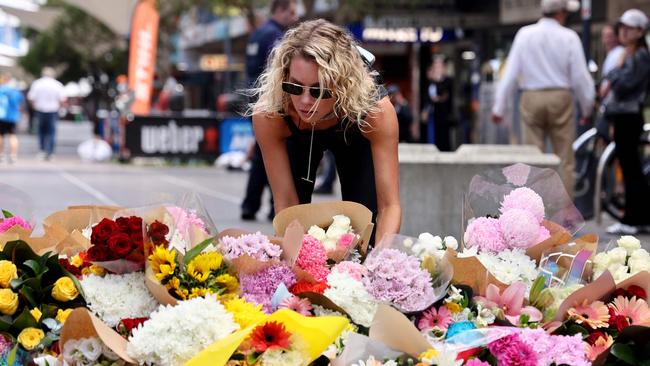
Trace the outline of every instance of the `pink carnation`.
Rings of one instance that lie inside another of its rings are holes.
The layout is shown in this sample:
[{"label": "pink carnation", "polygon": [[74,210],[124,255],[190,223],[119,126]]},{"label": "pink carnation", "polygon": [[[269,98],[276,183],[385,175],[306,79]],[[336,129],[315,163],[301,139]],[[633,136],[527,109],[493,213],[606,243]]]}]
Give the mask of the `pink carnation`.
[{"label": "pink carnation", "polygon": [[27,221],[22,218],[18,216],[12,216],[14,217],[7,218],[1,221],[0,222],[0,233],[3,233],[15,226],[20,226],[26,230],[32,230],[31,226]]},{"label": "pink carnation", "polygon": [[344,261],[339,263],[334,267],[333,267],[332,271],[347,274],[354,279],[360,282],[363,276],[367,271],[364,266],[358,263],[353,262],[349,261]]},{"label": "pink carnation", "polygon": [[548,239],[551,235],[549,231],[546,227],[542,226],[540,226],[539,230],[539,234],[538,236],[535,244],[541,243],[542,242]]},{"label": "pink carnation", "polygon": [[478,249],[494,252],[498,252],[506,249],[507,247],[499,226],[499,220],[493,218],[479,217],[469,224],[464,235],[464,242],[469,247],[478,247]]},{"label": "pink carnation", "polygon": [[515,208],[505,211],[498,219],[502,234],[506,244],[510,248],[527,248],[537,243],[537,239],[540,233],[539,227],[540,227],[539,223],[533,215],[533,214],[525,210]]},{"label": "pink carnation", "polygon": [[520,209],[528,211],[534,216],[538,223],[541,223],[545,216],[545,211],[543,201],[541,197],[536,192],[529,188],[525,187],[515,189],[505,196],[502,202],[500,210],[501,214],[502,214],[511,209]]},{"label": "pink carnation", "polygon": [[326,250],[319,240],[310,235],[304,235],[302,247],[296,260],[296,264],[301,268],[311,274],[318,281],[325,281],[328,274],[329,274],[329,270],[326,266],[327,258]]}]

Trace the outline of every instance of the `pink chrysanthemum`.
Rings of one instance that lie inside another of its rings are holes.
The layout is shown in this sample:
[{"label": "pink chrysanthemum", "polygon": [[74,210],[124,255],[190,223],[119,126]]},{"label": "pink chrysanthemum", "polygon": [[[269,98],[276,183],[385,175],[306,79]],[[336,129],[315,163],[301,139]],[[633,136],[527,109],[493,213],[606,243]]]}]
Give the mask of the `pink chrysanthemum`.
[{"label": "pink chrysanthemum", "polygon": [[422,316],[418,322],[418,329],[422,331],[428,331],[436,329],[446,330],[451,323],[453,322],[452,313],[448,310],[446,306],[441,306],[437,311],[435,307],[431,307],[431,308],[423,312]]},{"label": "pink chrysanthemum", "polygon": [[353,262],[349,261],[344,261],[339,263],[333,267],[332,271],[347,274],[354,279],[358,281],[361,281],[364,274],[367,272],[364,266],[358,263]]},{"label": "pink chrysanthemum", "polygon": [[490,364],[488,362],[482,361],[479,359],[472,359],[463,364],[466,366],[490,366]]},{"label": "pink chrysanthemum", "polygon": [[534,216],[538,223],[541,223],[545,216],[545,211],[543,201],[541,197],[536,192],[529,188],[525,187],[521,187],[516,189],[515,189],[505,196],[502,202],[500,210],[502,214],[511,209],[520,209],[528,211]]},{"label": "pink chrysanthemum", "polygon": [[14,217],[7,218],[1,221],[0,222],[0,233],[3,233],[15,226],[20,226],[26,230],[32,230],[31,226],[27,221],[22,218],[18,216],[12,216]]},{"label": "pink chrysanthemum", "polygon": [[467,228],[464,235],[464,241],[467,247],[478,247],[478,249],[493,252],[499,252],[508,248],[507,246],[500,229],[499,220],[493,218],[479,217],[470,223]]},{"label": "pink chrysanthemum", "polygon": [[527,248],[536,244],[540,233],[539,229],[540,225],[533,215],[529,211],[515,208],[506,211],[499,217],[499,223],[504,240],[506,244],[509,248]]},{"label": "pink chrysanthemum", "polygon": [[292,310],[304,316],[312,316],[311,310],[313,309],[311,304],[309,300],[305,298],[300,298],[294,295],[293,295],[286,298],[280,302],[278,308],[282,309],[283,308]]}]

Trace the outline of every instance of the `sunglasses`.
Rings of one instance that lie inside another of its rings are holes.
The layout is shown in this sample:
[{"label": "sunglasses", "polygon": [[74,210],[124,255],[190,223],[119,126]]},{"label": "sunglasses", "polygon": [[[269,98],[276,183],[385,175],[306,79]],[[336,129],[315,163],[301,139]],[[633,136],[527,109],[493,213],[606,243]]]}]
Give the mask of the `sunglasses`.
[{"label": "sunglasses", "polygon": [[321,95],[322,90],[322,99],[327,99],[332,98],[333,95],[331,90],[329,89],[317,87],[308,87],[293,83],[289,82],[282,82],[282,90],[287,93],[293,95],[299,96],[303,94],[305,88],[309,89],[309,93],[313,98],[318,99]]}]

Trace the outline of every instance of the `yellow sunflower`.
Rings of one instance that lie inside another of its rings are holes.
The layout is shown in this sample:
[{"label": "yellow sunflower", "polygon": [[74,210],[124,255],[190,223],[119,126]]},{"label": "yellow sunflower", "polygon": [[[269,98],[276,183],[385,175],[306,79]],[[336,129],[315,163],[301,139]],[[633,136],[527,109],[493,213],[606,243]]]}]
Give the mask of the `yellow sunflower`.
[{"label": "yellow sunflower", "polygon": [[205,297],[205,295],[211,293],[209,289],[203,288],[192,288],[189,298],[190,299],[198,297]]},{"label": "yellow sunflower", "polygon": [[211,272],[215,270],[219,269],[222,263],[222,257],[219,253],[215,252],[201,254],[192,260],[189,264],[187,268],[188,274],[200,282],[205,282],[209,277]]},{"label": "yellow sunflower", "polygon": [[176,268],[176,249],[170,251],[162,246],[157,246],[149,257],[149,260],[156,277],[160,282],[169,276],[173,275]]},{"label": "yellow sunflower", "polygon": [[236,277],[226,273],[219,276],[215,279],[215,282],[221,285],[226,288],[225,292],[230,293],[234,293],[238,291],[239,287],[238,279]]}]

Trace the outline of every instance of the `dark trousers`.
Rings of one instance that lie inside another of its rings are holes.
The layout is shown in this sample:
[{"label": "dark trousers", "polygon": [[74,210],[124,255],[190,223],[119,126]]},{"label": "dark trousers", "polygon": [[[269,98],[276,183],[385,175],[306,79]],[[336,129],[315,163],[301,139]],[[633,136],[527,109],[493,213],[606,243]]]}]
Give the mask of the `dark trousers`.
[{"label": "dark trousers", "polygon": [[38,124],[39,142],[40,150],[47,155],[52,155],[55,149],[56,128],[56,124],[58,119],[58,114],[55,112],[37,112]]},{"label": "dark trousers", "polygon": [[639,140],[643,130],[643,116],[639,113],[637,114],[623,114],[611,116],[611,120],[614,125],[614,141],[616,145],[615,152],[622,170],[624,180],[625,196],[625,210],[622,223],[635,226],[650,224],[650,215],[647,214],[648,207],[650,207],[650,187],[643,173],[639,147]]},{"label": "dark trousers", "polygon": [[[251,168],[249,172],[249,177],[246,190],[246,195],[241,205],[242,213],[247,214],[256,214],[261,206],[261,201],[264,190],[269,184],[264,165],[261,150],[258,144],[256,143],[251,162]],[[271,198],[271,212],[269,213],[269,217],[274,217],[273,202]]]}]

